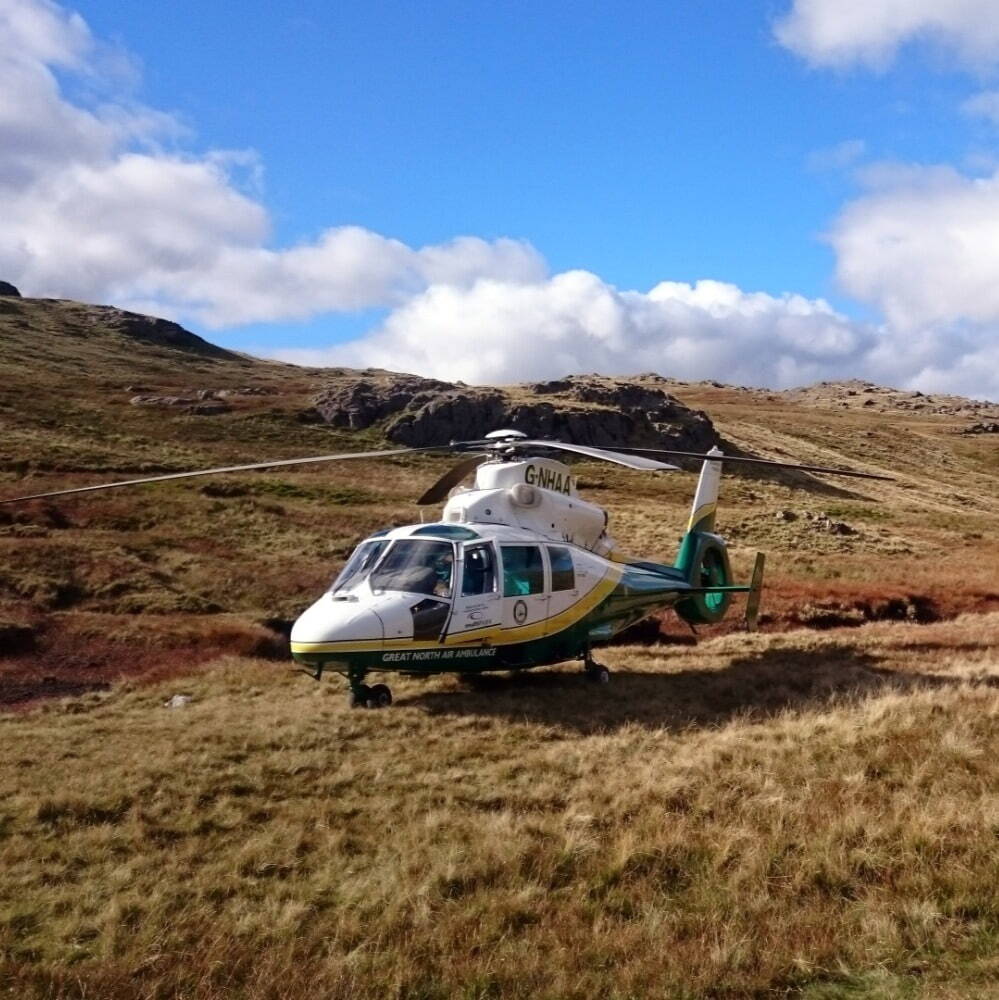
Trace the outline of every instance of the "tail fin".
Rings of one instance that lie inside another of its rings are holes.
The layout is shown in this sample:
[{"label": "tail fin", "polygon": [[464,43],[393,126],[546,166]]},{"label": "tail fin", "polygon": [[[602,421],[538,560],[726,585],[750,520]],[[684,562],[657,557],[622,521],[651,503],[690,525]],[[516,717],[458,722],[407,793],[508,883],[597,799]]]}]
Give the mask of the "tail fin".
[{"label": "tail fin", "polygon": [[[714,535],[717,502],[721,475],[721,462],[707,458],[703,463],[686,533],[681,541],[675,564],[695,592],[677,603],[676,610],[680,617],[692,624],[707,624],[720,621],[727,611],[731,600],[731,570],[727,551],[723,540]],[[721,450],[714,446],[707,454],[713,456],[722,456]],[[717,591],[707,589],[715,586],[721,588]]]},{"label": "tail fin", "polygon": [[[688,532],[713,532],[715,527],[716,510],[722,469],[720,461],[704,460],[702,467],[687,529]],[[715,445],[706,454],[719,457],[724,453]]]}]

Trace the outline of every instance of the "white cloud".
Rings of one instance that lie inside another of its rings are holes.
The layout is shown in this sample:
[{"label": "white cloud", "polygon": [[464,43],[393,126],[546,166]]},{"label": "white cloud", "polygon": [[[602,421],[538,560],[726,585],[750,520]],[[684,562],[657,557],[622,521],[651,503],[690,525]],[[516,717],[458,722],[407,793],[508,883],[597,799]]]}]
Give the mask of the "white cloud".
[{"label": "white cloud", "polygon": [[971,117],[983,118],[995,125],[999,125],[999,91],[992,90],[980,92],[966,99],[961,105],[961,111]]},{"label": "white cloud", "polygon": [[625,372],[656,370],[683,378],[720,378],[741,383],[789,386],[823,377],[852,375],[878,338],[875,329],[852,323],[821,300],[743,292],[734,285],[704,280],[692,285],[665,281],[646,293],[617,290],[590,272],[571,270],[541,282],[519,284],[483,279],[468,287],[434,286],[392,313],[378,332],[352,343],[323,352],[281,351],[281,357],[309,364],[336,364],[385,367],[474,383],[496,383],[557,376],[580,371]]},{"label": "white cloud", "polygon": [[85,57],[94,48],[94,41],[86,24],[78,14],[66,10],[48,0],[4,0],[0,13],[0,24],[4,29],[6,58],[12,61],[39,62],[66,67],[79,67]]},{"label": "white cloud", "polygon": [[948,323],[919,322],[894,326],[858,322],[834,310],[826,301],[792,294],[775,295],[745,291],[731,284],[704,279],[693,284],[664,281],[647,293],[615,289],[590,272],[572,270],[535,283],[510,283],[484,278],[467,287],[433,286],[392,312],[378,330],[355,341],[322,350],[275,350],[274,357],[306,365],[371,366],[484,385],[555,377],[578,372],[628,373],[653,369],[683,379],[720,379],[733,383],[783,388],[824,379],[864,377],[892,385],[999,399],[999,342],[992,332],[997,326],[958,319]]},{"label": "white cloud", "polygon": [[845,207],[828,236],[836,253],[839,282],[848,293],[881,309],[891,331],[868,361],[884,373],[906,372],[909,384],[999,398],[999,233],[999,172],[983,177],[967,177],[949,167],[885,166],[867,173],[868,191]]},{"label": "white cloud", "polygon": [[888,65],[901,46],[913,41],[926,40],[945,50],[973,68],[993,67],[999,60],[999,22],[995,0],[793,0],[790,10],[774,24],[774,32],[779,42],[814,65],[843,66],[862,64],[878,69]]},{"label": "white cloud", "polygon": [[872,189],[846,206],[828,236],[837,254],[839,281],[850,294],[880,307],[892,325],[905,330],[936,324],[964,322],[999,323],[999,173],[979,178],[967,177],[948,167],[889,167],[867,176]]},{"label": "white cloud", "polygon": [[238,186],[233,175],[243,167],[260,173],[252,153],[215,150],[196,155],[163,148],[186,134],[183,125],[170,115],[138,105],[123,93],[85,107],[66,98],[54,71],[58,69],[97,90],[115,81],[102,74],[111,60],[79,17],[46,0],[0,0],[0,199],[4,214],[0,237],[0,273],[27,293],[151,305],[166,314],[192,317],[211,326],[307,317],[325,311],[395,306],[434,283],[466,285],[485,275],[508,281],[537,280],[545,276],[544,260],[526,242],[508,239],[488,241],[469,236],[419,250],[355,226],[327,228],[314,240],[283,248],[270,247],[270,218],[264,206]]}]

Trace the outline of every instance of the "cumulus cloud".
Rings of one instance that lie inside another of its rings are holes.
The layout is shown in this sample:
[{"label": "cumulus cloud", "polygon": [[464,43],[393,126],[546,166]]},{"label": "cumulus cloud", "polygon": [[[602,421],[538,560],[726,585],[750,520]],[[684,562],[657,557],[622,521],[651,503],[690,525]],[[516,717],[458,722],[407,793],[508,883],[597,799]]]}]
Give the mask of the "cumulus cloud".
[{"label": "cumulus cloud", "polygon": [[0,240],[0,272],[29,294],[144,303],[170,315],[191,316],[211,326],[307,317],[326,311],[395,306],[434,283],[464,286],[485,275],[506,281],[537,280],[545,275],[545,263],[533,248],[519,240],[462,237],[442,245],[416,248],[352,225],[326,229],[315,239],[282,249],[270,247],[270,218],[264,206],[237,184],[236,173],[259,168],[252,153],[224,151],[190,154],[174,148],[186,130],[173,116],[137,104],[123,91],[85,106],[66,97],[55,72],[60,71],[96,91],[107,87],[107,54],[80,17],[47,0],[0,0],[0,164],[0,200],[5,208]]},{"label": "cumulus cloud", "polygon": [[985,177],[966,177],[950,167],[890,167],[868,174],[871,190],[847,205],[833,226],[829,237],[838,257],[838,278],[848,292],[881,308],[892,325],[904,329],[949,322],[999,323],[999,239],[999,172]]},{"label": "cumulus cloud", "polygon": [[911,41],[925,40],[942,48],[973,68],[991,67],[999,61],[999,21],[994,0],[793,0],[790,10],[774,24],[774,33],[780,43],[814,65],[829,66],[867,65],[872,68],[886,68],[900,47]]},{"label": "cumulus cloud", "polygon": [[836,252],[838,279],[848,293],[879,308],[887,320],[890,333],[868,360],[884,372],[909,368],[909,382],[999,398],[999,285],[996,281],[999,263],[999,173],[970,178],[949,167],[884,166],[867,173],[868,190],[844,208],[827,237]]},{"label": "cumulus cloud", "polygon": [[470,287],[434,286],[392,313],[378,332],[350,344],[324,352],[281,352],[286,360],[402,369],[470,383],[491,383],[551,377],[582,371],[621,372],[655,370],[690,379],[721,377],[742,383],[788,386],[824,377],[851,375],[877,340],[877,331],[836,313],[826,302],[793,295],[776,296],[745,292],[731,284],[702,280],[693,285],[664,281],[649,292],[619,291],[587,271],[570,271],[541,282],[516,284],[482,278]]},{"label": "cumulus cloud", "polygon": [[958,315],[943,323],[920,319],[894,325],[861,322],[839,313],[825,300],[745,291],[732,284],[709,280],[660,283],[648,292],[618,290],[587,271],[570,271],[533,283],[510,283],[484,278],[467,287],[433,286],[391,313],[379,329],[355,341],[322,350],[277,350],[273,356],[300,364],[387,368],[482,385],[555,377],[578,372],[628,373],[653,369],[684,379],[721,379],[733,383],[783,388],[824,379],[864,377],[892,385],[999,399],[999,347],[994,324],[970,322]]}]

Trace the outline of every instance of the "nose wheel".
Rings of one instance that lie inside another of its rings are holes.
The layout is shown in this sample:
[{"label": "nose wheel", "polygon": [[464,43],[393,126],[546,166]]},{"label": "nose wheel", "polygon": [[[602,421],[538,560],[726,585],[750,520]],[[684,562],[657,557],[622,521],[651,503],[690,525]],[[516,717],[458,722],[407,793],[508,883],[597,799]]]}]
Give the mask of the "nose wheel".
[{"label": "nose wheel", "polygon": [[350,691],[348,695],[348,704],[350,708],[384,708],[392,705],[392,696],[390,688],[384,684],[378,684],[369,686],[352,677]]},{"label": "nose wheel", "polygon": [[392,705],[392,695],[389,687],[384,684],[375,684],[369,690],[369,697],[367,707],[372,708],[384,708]]},{"label": "nose wheel", "polygon": [[600,685],[604,685],[609,684],[611,677],[609,669],[605,666],[593,660],[588,650],[587,650],[583,658],[584,664],[584,670],[586,678],[589,682]]}]

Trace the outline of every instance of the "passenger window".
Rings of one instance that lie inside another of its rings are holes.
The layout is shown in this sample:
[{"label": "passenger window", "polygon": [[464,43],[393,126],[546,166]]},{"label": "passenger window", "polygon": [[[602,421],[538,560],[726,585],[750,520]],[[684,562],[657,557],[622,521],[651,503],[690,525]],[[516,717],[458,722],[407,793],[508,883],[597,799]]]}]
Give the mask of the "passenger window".
[{"label": "passenger window", "polygon": [[464,548],[464,565],[462,585],[462,596],[472,596],[492,593],[495,589],[495,571],[493,551],[491,545],[477,545]]},{"label": "passenger window", "polygon": [[504,581],[503,593],[505,597],[529,595],[544,592],[544,572],[540,549],[536,546],[502,546]]},{"label": "passenger window", "polygon": [[551,570],[551,588],[553,592],[575,589],[575,578],[572,557],[569,549],[559,546],[548,546],[548,552]]}]

